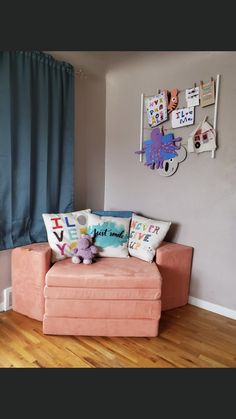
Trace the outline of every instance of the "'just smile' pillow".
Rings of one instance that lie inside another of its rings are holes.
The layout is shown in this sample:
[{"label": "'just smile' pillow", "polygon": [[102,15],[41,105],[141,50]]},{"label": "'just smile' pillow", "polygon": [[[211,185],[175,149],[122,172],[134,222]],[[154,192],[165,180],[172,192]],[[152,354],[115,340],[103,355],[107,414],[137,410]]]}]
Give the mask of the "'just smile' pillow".
[{"label": "'just smile' pillow", "polygon": [[129,228],[131,217],[127,218],[114,217],[110,216],[100,216],[90,213],[92,214],[88,214],[88,234],[94,237],[94,243],[98,249],[98,256],[105,257],[129,257],[128,248]]}]

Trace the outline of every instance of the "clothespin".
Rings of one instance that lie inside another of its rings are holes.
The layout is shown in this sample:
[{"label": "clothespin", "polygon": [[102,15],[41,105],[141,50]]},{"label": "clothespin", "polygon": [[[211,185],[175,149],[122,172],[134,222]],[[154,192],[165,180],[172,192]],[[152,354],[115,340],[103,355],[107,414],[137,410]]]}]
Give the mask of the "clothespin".
[{"label": "clothespin", "polygon": [[194,84],[194,88],[198,87],[196,85],[196,81]]}]

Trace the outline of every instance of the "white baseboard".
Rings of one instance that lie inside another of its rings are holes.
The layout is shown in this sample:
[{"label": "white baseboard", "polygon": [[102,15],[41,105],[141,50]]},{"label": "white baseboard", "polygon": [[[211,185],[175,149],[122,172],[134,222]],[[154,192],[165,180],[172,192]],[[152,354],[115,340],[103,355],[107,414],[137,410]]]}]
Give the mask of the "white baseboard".
[{"label": "white baseboard", "polygon": [[188,303],[190,304],[198,307],[221,315],[232,319],[236,320],[236,310],[229,309],[225,307],[211,303],[207,301],[202,300],[191,296],[189,296]]}]

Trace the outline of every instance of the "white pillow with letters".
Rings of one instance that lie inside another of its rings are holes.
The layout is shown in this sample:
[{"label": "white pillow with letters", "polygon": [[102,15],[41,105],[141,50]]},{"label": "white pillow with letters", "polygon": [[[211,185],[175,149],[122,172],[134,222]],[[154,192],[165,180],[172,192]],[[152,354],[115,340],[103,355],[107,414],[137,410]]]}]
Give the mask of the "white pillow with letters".
[{"label": "white pillow with letters", "polygon": [[156,250],[164,239],[170,227],[171,222],[160,221],[140,216],[134,214],[131,221],[129,238],[128,249],[130,255],[146,261],[148,262],[152,262],[155,255]]},{"label": "white pillow with letters", "polygon": [[87,234],[87,229],[88,215],[91,211],[91,209],[87,209],[85,210],[76,211],[69,213],[60,213],[42,214],[47,233],[48,242],[52,250],[52,262],[64,259],[67,257],[71,257],[73,248],[78,244],[78,241],[82,234]]}]

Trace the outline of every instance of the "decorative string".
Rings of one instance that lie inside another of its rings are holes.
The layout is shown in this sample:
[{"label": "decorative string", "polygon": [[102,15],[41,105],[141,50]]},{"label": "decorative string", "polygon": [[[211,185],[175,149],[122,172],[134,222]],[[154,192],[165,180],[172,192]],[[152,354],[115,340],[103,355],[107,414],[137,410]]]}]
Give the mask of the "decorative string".
[{"label": "decorative string", "polygon": [[[194,86],[188,87],[183,89],[179,89],[178,87],[178,93],[182,93],[186,91],[188,89],[193,89],[197,87],[200,87],[200,81],[198,86],[197,83],[192,83],[196,85]],[[169,90],[167,89],[157,89],[157,92],[155,94],[149,95],[145,95],[144,93],[144,98],[149,98],[157,95],[161,93],[157,93],[159,92],[163,92],[165,90]]]}]

